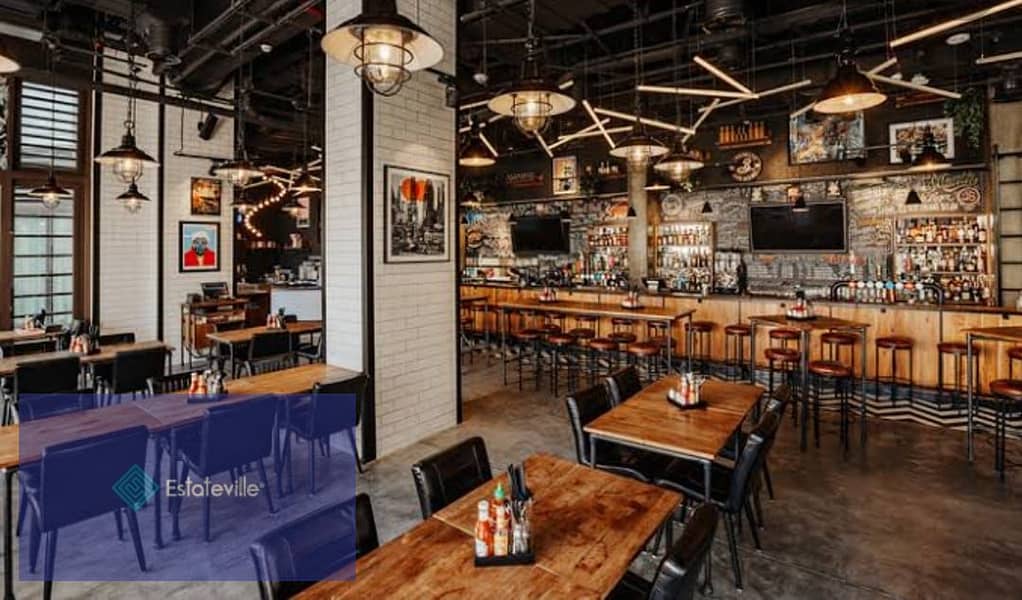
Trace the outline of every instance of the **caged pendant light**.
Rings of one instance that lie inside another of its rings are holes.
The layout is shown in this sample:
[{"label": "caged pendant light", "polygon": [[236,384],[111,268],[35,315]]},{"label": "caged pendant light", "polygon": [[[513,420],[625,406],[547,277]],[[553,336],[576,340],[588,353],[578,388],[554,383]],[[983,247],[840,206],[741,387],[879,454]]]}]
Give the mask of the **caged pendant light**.
[{"label": "caged pendant light", "polygon": [[[235,158],[224,162],[214,167],[213,174],[218,177],[225,179],[235,186],[244,186],[254,179],[262,178],[263,174],[248,158],[245,140],[245,126],[244,115],[248,100],[247,89],[236,90],[235,109],[235,131],[236,153]],[[242,77],[239,69],[239,82]]]},{"label": "caged pendant light", "polygon": [[[72,193],[57,183],[54,171],[55,153],[55,145],[54,128],[50,126],[50,165],[48,178],[44,185],[32,189],[28,192],[29,196],[40,198],[43,205],[50,210],[55,209],[63,199],[71,197]],[[47,56],[49,64],[51,107],[55,101],[53,56],[52,51]]]},{"label": "caged pendant light", "polygon": [[641,119],[640,99],[638,85],[642,78],[641,70],[642,52],[640,37],[640,10],[637,1],[633,6],[636,14],[636,23],[633,33],[633,39],[635,50],[634,66],[636,85],[634,96],[634,100],[636,120],[631,133],[627,136],[610,151],[611,156],[625,159],[631,168],[636,169],[645,168],[653,158],[658,158],[668,153],[668,148],[647,133]]},{"label": "caged pendant light", "polygon": [[302,167],[298,177],[291,183],[290,191],[297,196],[307,196],[323,191],[320,183],[309,171],[308,149],[309,145],[309,114],[311,110],[313,78],[312,74],[313,62],[313,47],[311,31],[308,35],[308,57],[306,87],[306,94],[303,119]]}]

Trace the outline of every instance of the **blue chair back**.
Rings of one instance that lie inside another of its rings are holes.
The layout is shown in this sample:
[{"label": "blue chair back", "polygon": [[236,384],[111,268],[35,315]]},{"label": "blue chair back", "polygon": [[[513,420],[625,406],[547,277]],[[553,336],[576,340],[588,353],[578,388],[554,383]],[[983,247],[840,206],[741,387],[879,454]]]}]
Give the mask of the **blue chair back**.
[{"label": "blue chair back", "polygon": [[91,393],[81,393],[79,394],[26,394],[19,397],[18,410],[19,418],[22,423],[59,415],[87,410],[95,407],[95,396]]},{"label": "blue chair back", "polygon": [[277,399],[269,395],[242,401],[232,405],[210,407],[206,412],[201,428],[201,453],[198,467],[202,476],[212,475],[242,465],[257,461],[270,455]]},{"label": "blue chair back", "polygon": [[[364,399],[367,377],[362,374],[355,378],[339,382],[326,384],[315,384],[311,401],[311,422],[310,426],[312,437],[316,438],[325,436],[345,430],[358,423],[361,415],[361,404]],[[354,394],[354,422],[347,418],[351,413],[351,409],[332,395]]]},{"label": "blue chair back", "polygon": [[34,359],[21,363],[16,367],[14,381],[14,393],[16,398],[21,394],[74,393],[78,388],[80,369],[80,358],[75,355],[68,355],[54,358]]},{"label": "blue chair back", "polygon": [[39,497],[41,520],[40,531],[50,531],[125,507],[127,503],[115,492],[114,485],[134,467],[145,469],[148,433],[145,427],[139,426],[47,447],[42,453]]}]

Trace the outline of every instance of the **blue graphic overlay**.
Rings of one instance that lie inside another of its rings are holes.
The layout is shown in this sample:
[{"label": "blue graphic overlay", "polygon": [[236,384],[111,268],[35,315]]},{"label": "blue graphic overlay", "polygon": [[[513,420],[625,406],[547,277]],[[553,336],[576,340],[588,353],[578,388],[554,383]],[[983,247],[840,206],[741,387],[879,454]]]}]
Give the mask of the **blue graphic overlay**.
[{"label": "blue graphic overlay", "polygon": [[[174,582],[351,580],[355,577],[356,531],[355,393],[286,395],[225,395],[200,398],[177,394],[140,398],[98,398],[90,394],[21,395],[18,399],[19,431],[19,463],[13,499],[15,509],[25,507],[7,526],[17,529],[18,577],[23,581],[163,581]],[[57,545],[51,573],[47,573],[46,557],[51,539]]]}]

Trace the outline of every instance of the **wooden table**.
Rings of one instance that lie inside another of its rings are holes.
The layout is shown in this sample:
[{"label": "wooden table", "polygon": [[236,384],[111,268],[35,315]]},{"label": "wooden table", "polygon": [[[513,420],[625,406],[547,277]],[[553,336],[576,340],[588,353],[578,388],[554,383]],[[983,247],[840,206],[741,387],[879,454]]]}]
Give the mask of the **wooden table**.
[{"label": "wooden table", "polygon": [[18,365],[30,363],[36,361],[67,357],[78,356],[83,366],[99,364],[112,362],[118,353],[124,351],[163,348],[169,353],[174,349],[160,341],[150,341],[116,344],[109,344],[101,347],[98,352],[86,355],[72,353],[68,351],[48,352],[22,356],[16,356],[0,359],[0,377],[9,377],[14,375]]},{"label": "wooden table", "polygon": [[[260,333],[282,331],[262,326],[218,332],[206,333],[206,338],[216,344],[216,357],[221,363],[221,370],[223,358],[221,354],[221,347],[227,347],[230,361],[235,375],[237,374],[237,367],[235,353],[236,347],[250,343],[255,334]],[[321,332],[323,328],[323,321],[297,321],[286,324],[286,330],[293,335],[300,335]]]},{"label": "wooden table", "polygon": [[677,493],[544,454],[534,455],[525,460],[527,483],[535,499],[532,516],[532,538],[537,560],[533,566],[477,568],[473,564],[473,543],[478,500],[491,497],[498,481],[507,485],[506,475],[499,476],[449,505],[407,533],[356,561],[356,581],[323,581],[305,591],[297,598],[414,597],[434,598],[507,596],[518,598],[597,598],[606,596],[622,577],[636,554],[682,500]]},{"label": "wooden table", "polygon": [[[593,303],[566,301],[542,302],[534,299],[499,303],[498,308],[505,318],[500,320],[502,350],[506,350],[506,333],[508,328],[503,322],[509,318],[509,311],[518,310],[527,310],[575,316],[592,316],[606,318],[620,318],[651,322],[666,322],[669,328],[676,320],[687,318],[690,326],[686,338],[686,352],[688,359],[688,370],[692,371],[691,323],[695,309],[677,310],[650,306],[634,309],[627,309],[618,304]],[[667,334],[667,357],[673,357],[672,344],[672,336]]]},{"label": "wooden table", "polygon": [[862,393],[860,439],[861,443],[865,448],[867,425],[866,379],[867,351],[867,331],[870,324],[826,316],[821,316],[807,320],[791,320],[785,314],[747,317],[752,330],[750,340],[750,380],[755,382],[756,372],[756,356],[755,352],[756,326],[761,325],[769,327],[783,327],[800,331],[801,336],[799,348],[801,355],[800,373],[802,394],[800,428],[800,447],[803,451],[807,448],[808,434],[809,397],[808,369],[810,350],[811,333],[815,330],[826,331],[831,330],[852,331],[859,335],[861,348],[861,385],[860,389]]},{"label": "wooden table", "polygon": [[1022,343],[1022,327],[1013,326],[997,327],[971,328],[963,330],[966,336],[967,406],[967,458],[972,463],[974,459],[974,423],[975,389],[974,372],[971,367],[974,357],[972,349],[974,341],[981,340],[1015,343]]},{"label": "wooden table", "polygon": [[48,332],[44,329],[27,330],[23,329],[8,330],[0,331],[0,345],[5,345],[25,341],[33,341],[43,339],[51,339],[59,337],[65,334],[67,330]]}]

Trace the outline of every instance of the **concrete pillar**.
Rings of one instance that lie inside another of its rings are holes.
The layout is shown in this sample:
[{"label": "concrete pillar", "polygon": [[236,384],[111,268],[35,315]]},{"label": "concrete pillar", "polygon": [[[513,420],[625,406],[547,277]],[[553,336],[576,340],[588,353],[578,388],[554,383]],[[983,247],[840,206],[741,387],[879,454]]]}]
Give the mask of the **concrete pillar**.
[{"label": "concrete pillar", "polygon": [[629,221],[628,246],[629,271],[630,281],[635,285],[641,285],[643,277],[648,275],[648,245],[647,234],[649,221],[647,211],[647,193],[644,188],[647,183],[647,166],[636,167],[628,165],[628,196],[630,204],[637,216]]}]

